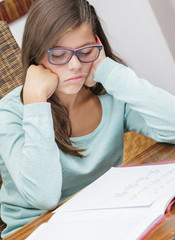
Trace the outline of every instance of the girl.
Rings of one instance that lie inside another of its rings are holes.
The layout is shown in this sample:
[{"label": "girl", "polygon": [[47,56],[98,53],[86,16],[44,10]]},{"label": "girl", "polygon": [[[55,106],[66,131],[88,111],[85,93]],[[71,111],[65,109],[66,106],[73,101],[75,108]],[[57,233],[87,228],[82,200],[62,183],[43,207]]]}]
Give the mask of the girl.
[{"label": "girl", "polygon": [[1,218],[8,225],[2,234],[3,238],[7,236],[45,212],[56,208],[58,204],[95,180],[113,166],[118,166],[122,163],[123,147],[123,132],[133,130],[161,142],[175,143],[175,113],[171,110],[175,108],[175,97],[164,91],[153,86],[146,81],[138,78],[132,70],[125,66],[122,60],[113,54],[110,46],[94,9],[86,0],[36,0],[29,13],[24,32],[22,50],[22,58],[24,73],[24,85],[16,88],[2,99],[0,103],[0,164],[3,181],[1,192]]}]

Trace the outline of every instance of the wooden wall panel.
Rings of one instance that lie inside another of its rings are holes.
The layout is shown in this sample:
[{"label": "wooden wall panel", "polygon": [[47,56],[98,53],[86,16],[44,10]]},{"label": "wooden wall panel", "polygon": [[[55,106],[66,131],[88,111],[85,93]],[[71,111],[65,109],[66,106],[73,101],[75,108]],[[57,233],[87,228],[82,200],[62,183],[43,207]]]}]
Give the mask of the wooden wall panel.
[{"label": "wooden wall panel", "polygon": [[15,20],[19,18],[27,13],[30,7],[35,0],[5,0],[1,2],[0,3],[0,20],[3,20],[7,22],[8,23],[10,23]]}]

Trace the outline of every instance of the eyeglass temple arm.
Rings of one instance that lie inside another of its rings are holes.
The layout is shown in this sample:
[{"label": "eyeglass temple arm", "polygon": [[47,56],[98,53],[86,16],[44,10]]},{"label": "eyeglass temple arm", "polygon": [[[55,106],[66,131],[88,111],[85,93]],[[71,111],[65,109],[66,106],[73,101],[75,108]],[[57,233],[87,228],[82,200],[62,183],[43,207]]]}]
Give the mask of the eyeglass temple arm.
[{"label": "eyeglass temple arm", "polygon": [[96,35],[97,42],[101,45],[102,45],[102,44],[98,36]]}]

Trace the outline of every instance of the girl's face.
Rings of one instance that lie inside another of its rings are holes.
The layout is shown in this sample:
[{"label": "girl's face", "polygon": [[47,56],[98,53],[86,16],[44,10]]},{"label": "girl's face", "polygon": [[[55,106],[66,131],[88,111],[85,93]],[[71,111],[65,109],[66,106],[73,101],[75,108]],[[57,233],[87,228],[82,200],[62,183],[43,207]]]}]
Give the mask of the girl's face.
[{"label": "girl's face", "polygon": [[[45,68],[51,69],[50,70],[54,73],[56,73],[59,79],[58,87],[56,91],[57,91],[58,95],[61,94],[75,94],[79,92],[83,85],[89,73],[92,63],[84,63],[80,62],[75,54],[72,57],[70,61],[63,65],[52,65],[48,60],[47,54],[45,54],[41,59],[38,64],[43,64]],[[53,48],[58,47],[71,49],[75,49],[80,48],[85,46],[97,44],[96,39],[93,33],[91,25],[86,23],[83,23],[82,25],[74,30],[71,31],[64,34]]]}]

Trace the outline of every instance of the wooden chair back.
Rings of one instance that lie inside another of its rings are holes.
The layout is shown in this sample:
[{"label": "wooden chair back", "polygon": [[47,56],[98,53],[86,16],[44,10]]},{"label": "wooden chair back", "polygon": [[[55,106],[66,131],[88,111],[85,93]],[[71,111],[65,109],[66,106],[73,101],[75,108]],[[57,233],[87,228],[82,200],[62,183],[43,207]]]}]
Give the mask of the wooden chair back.
[{"label": "wooden chair back", "polygon": [[[22,72],[21,55],[21,51],[9,28],[7,23],[4,21],[0,21],[0,99],[3,97],[12,90],[18,86],[22,84]],[[5,227],[5,226],[0,217],[0,234],[2,231]],[[1,174],[0,177],[0,188],[2,184]]]}]

